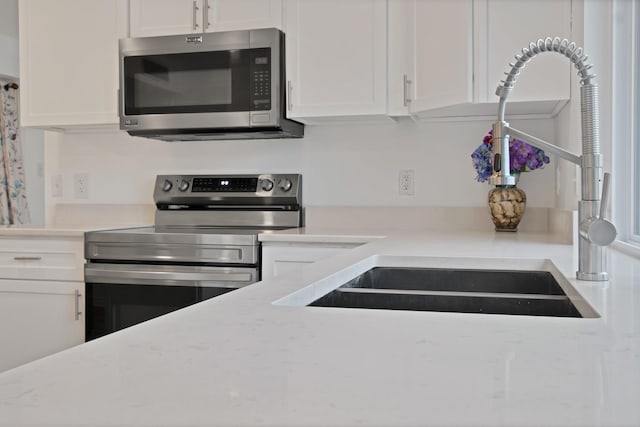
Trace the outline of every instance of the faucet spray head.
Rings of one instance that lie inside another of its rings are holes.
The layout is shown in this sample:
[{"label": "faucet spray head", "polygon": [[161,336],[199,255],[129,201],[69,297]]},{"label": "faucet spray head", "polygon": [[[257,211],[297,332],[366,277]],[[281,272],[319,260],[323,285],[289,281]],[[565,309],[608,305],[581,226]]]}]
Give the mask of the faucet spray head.
[{"label": "faucet spray head", "polygon": [[489,179],[489,184],[497,186],[511,186],[516,185],[516,177],[510,174],[509,138],[505,128],[508,124],[507,122],[499,120],[493,123],[492,130],[493,138],[492,161],[492,166],[493,172]]}]

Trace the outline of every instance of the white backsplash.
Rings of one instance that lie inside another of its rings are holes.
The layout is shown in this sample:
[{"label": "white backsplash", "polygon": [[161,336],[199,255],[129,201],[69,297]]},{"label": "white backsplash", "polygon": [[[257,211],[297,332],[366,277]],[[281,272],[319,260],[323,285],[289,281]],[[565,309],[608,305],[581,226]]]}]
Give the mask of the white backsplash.
[{"label": "white backsplash", "polygon": [[[285,172],[294,172],[303,174],[303,200],[305,206],[406,207],[485,207],[489,185],[476,182],[470,156],[490,127],[490,121],[419,123],[404,119],[400,122],[306,126],[304,139],[195,142],[165,142],[131,137],[120,131],[96,133],[62,133],[47,132],[45,146],[45,177],[49,182],[56,174],[62,177],[62,197],[52,197],[51,188],[45,188],[45,204],[50,222],[58,204],[151,204],[154,180],[157,174],[189,174]],[[528,206],[542,208],[556,207],[556,158],[542,170],[522,175],[520,185],[527,192]],[[552,119],[513,121],[514,126],[550,141],[554,141],[555,123]],[[414,169],[415,191],[413,196],[399,195],[399,170]],[[87,199],[75,199],[73,184],[74,175],[88,173],[89,190]]]}]

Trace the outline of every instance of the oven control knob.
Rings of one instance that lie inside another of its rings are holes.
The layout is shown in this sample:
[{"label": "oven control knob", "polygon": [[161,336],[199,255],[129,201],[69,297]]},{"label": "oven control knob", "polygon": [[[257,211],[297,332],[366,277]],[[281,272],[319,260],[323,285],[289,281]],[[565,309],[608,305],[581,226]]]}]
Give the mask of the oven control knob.
[{"label": "oven control knob", "polygon": [[281,179],[280,179],[278,183],[278,187],[283,191],[285,192],[289,191],[292,188],[292,184],[290,180],[285,178]]},{"label": "oven control knob", "polygon": [[264,191],[270,191],[273,189],[274,185],[273,181],[269,179],[263,179],[261,183],[261,189]]},{"label": "oven control knob", "polygon": [[173,186],[172,182],[171,181],[167,179],[168,180],[165,180],[162,186],[162,190],[166,192],[170,191]]},{"label": "oven control knob", "polygon": [[182,180],[179,185],[178,188],[179,190],[183,192],[188,190],[189,186],[189,182],[185,180]]}]

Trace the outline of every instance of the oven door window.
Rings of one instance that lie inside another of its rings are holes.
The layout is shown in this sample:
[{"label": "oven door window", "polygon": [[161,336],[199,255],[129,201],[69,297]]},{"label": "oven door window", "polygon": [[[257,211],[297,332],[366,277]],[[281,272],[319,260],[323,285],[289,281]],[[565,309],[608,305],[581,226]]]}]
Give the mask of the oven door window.
[{"label": "oven door window", "polygon": [[238,112],[270,108],[263,99],[270,100],[270,94],[263,93],[266,88],[261,82],[265,79],[270,79],[270,48],[219,51],[133,56],[123,58],[124,81],[124,101],[125,115],[199,113],[222,112]]},{"label": "oven door window", "polygon": [[171,312],[210,298],[232,291],[235,288],[196,287],[186,286],[169,286],[102,284],[88,283],[86,287],[86,304],[87,308],[86,327],[86,340],[88,341]]}]

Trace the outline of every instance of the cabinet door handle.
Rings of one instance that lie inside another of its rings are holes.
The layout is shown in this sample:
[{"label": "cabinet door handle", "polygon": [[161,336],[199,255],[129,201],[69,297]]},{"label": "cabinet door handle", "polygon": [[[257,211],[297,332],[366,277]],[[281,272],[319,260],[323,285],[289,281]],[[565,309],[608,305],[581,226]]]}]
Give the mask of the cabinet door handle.
[{"label": "cabinet door handle", "polygon": [[204,0],[203,15],[203,27],[205,30],[210,28],[211,24],[209,18],[209,12],[211,8],[210,3],[209,5],[209,0]]},{"label": "cabinet door handle", "polygon": [[17,261],[38,261],[42,259],[42,257],[40,256],[16,256],[12,258]]},{"label": "cabinet door handle", "polygon": [[293,90],[291,80],[287,81],[287,99],[288,109],[291,113],[293,107],[292,102],[292,92]]},{"label": "cabinet door handle", "polygon": [[197,1],[195,0],[193,2],[192,8],[192,12],[193,14],[192,18],[193,28],[192,26],[193,31],[196,31],[198,27],[197,18],[197,12],[199,9],[197,5]]},{"label": "cabinet door handle", "polygon": [[83,296],[77,288],[74,293],[75,297],[75,320],[79,320],[80,316],[82,313],[80,310],[80,298]]},{"label": "cabinet door handle", "polygon": [[409,80],[406,74],[403,76],[404,94],[404,106],[407,107],[410,103],[411,101],[409,88],[411,84],[412,83],[410,79]]}]

